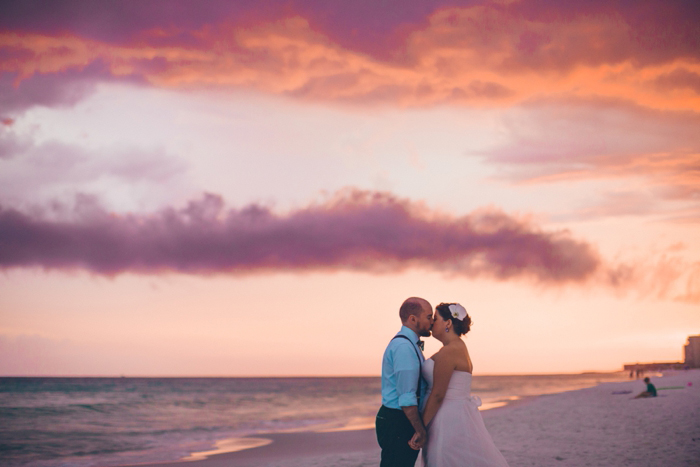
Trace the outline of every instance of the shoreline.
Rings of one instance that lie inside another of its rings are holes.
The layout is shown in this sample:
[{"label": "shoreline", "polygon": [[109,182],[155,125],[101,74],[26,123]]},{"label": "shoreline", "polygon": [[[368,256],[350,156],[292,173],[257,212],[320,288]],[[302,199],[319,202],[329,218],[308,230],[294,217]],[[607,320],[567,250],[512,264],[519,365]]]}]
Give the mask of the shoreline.
[{"label": "shoreline", "polygon": [[203,459],[191,460],[182,459],[174,461],[152,463],[130,464],[122,467],[216,467],[274,465],[278,462],[280,466],[327,465],[343,465],[333,463],[329,464],[317,464],[319,459],[347,459],[372,457],[376,450],[377,462],[379,458],[379,447],[376,440],[374,428],[359,430],[316,432],[311,431],[261,434],[249,437],[235,438],[240,440],[253,439],[263,439],[269,442],[259,446],[233,451],[221,452],[210,454]]},{"label": "shoreline", "polygon": [[[311,457],[320,455],[358,453],[370,454],[376,450],[378,463],[379,450],[374,429],[374,417],[371,417],[371,423],[351,423],[346,426],[330,428],[325,424],[301,429],[292,429],[278,432],[260,433],[217,440],[213,447],[205,451],[192,452],[189,456],[180,459],[160,462],[149,462],[134,464],[126,464],[118,467],[166,467],[170,466],[215,467],[222,465],[240,465],[234,462],[244,462],[245,466],[249,460],[256,459],[260,462],[283,458],[293,453],[295,457]],[[504,401],[483,404],[493,406],[485,409],[480,407],[480,413],[503,411],[530,403],[538,398],[549,394],[542,395],[527,395]],[[296,440],[301,443],[307,453],[300,456],[298,451],[290,450]],[[356,446],[349,446],[346,438],[339,438],[349,434],[350,439],[360,443]],[[321,439],[325,444],[320,451],[314,451]],[[317,435],[332,434],[323,438]]]},{"label": "shoreline", "polygon": [[[557,393],[523,397],[504,406],[481,411],[484,421],[496,444],[509,462],[510,467],[527,466],[549,467],[565,465],[574,467],[590,465],[654,467],[664,465],[695,467],[700,456],[700,407],[700,370],[669,372],[661,378],[651,378],[659,390],[659,398],[633,399],[634,395],[644,390],[642,381],[604,382],[591,387]],[[241,450],[225,452],[206,451],[209,455],[203,459],[137,464],[141,467],[317,467],[331,465],[341,467],[366,467],[378,465],[380,452],[373,429],[339,431],[308,431],[260,434],[239,438],[270,440],[267,444]]]}]

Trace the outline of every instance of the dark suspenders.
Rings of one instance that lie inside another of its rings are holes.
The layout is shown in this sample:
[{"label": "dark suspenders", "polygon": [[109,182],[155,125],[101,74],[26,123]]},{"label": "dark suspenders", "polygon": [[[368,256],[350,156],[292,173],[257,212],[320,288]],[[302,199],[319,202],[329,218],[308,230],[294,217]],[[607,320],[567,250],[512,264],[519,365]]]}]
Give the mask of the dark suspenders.
[{"label": "dark suspenders", "polygon": [[411,339],[404,335],[399,335],[393,336],[392,340],[398,338],[402,338],[408,340],[413,348],[418,358],[419,366],[417,386],[416,392],[417,402],[418,407],[420,407],[420,394],[422,374],[421,375],[422,364],[422,360],[415,345]]}]

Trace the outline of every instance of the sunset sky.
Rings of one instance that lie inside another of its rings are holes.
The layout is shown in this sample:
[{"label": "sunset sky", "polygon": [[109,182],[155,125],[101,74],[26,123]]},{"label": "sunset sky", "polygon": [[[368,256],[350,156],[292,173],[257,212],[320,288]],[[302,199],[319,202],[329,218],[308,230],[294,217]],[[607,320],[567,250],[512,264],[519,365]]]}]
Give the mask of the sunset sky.
[{"label": "sunset sky", "polygon": [[[214,1],[176,0],[101,2],[83,0],[2,2],[0,14],[0,375],[379,375],[382,350],[399,327],[398,307],[408,296],[463,303],[475,323],[466,339],[477,374],[573,372],[620,369],[623,363],[681,360],[686,336],[700,333],[700,2],[682,1],[610,1],[502,0],[498,1],[364,0]],[[440,347],[434,340],[426,346],[427,357]]]}]

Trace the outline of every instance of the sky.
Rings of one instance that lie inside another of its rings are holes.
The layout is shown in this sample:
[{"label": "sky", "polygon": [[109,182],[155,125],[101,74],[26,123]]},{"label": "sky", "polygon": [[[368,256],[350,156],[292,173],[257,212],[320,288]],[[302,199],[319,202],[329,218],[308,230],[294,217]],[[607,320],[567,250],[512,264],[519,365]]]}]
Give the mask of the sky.
[{"label": "sky", "polygon": [[[407,296],[464,304],[474,322],[466,340],[477,374],[615,371],[625,363],[682,360],[685,339],[700,329],[700,3],[683,1],[428,0],[288,1],[161,0],[108,2],[103,1],[3,2],[0,8],[0,375],[217,376],[379,375],[383,348],[400,327],[398,309]],[[426,356],[439,350],[439,341],[428,339]]]}]

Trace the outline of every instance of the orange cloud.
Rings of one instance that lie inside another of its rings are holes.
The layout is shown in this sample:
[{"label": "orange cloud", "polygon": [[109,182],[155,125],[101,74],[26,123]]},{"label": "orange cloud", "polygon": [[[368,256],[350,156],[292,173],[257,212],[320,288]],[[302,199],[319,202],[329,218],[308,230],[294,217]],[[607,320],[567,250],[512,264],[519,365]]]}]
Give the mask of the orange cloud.
[{"label": "orange cloud", "polygon": [[[528,179],[528,183],[537,183],[584,179],[617,178],[627,178],[631,176],[643,176],[648,177],[651,186],[656,186],[662,189],[664,197],[672,199],[686,199],[695,197],[700,189],[700,174],[697,170],[700,166],[700,153],[681,154],[677,153],[663,153],[659,154],[643,154],[626,157],[601,157],[588,160],[586,168],[558,170],[553,173],[534,177]],[[572,159],[568,165],[572,166],[576,165],[576,161]]]},{"label": "orange cloud", "polygon": [[700,65],[693,58],[675,54],[667,60],[651,60],[632,50],[636,32],[623,16],[609,13],[549,18],[524,14],[506,5],[495,4],[462,8],[445,8],[430,15],[426,25],[409,33],[389,61],[343,47],[312,28],[307,20],[299,16],[243,27],[230,21],[188,32],[189,41],[177,41],[182,31],[161,29],[144,32],[127,43],[117,45],[67,34],[63,35],[0,33],[0,48],[12,52],[0,64],[0,71],[16,73],[16,84],[36,74],[54,73],[87,66],[99,60],[107,65],[112,76],[139,76],[154,86],[184,89],[212,87],[246,89],[316,100],[360,104],[386,104],[404,106],[422,106],[442,104],[471,105],[509,105],[545,95],[618,98],[656,109],[700,110],[700,94],[697,87]]}]

